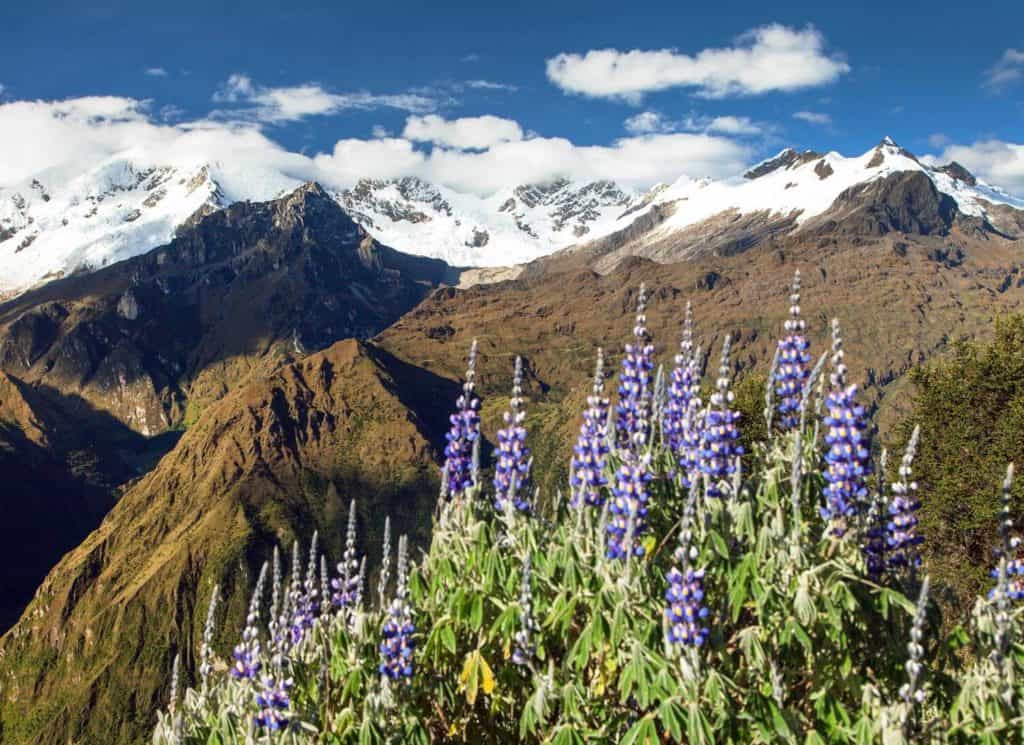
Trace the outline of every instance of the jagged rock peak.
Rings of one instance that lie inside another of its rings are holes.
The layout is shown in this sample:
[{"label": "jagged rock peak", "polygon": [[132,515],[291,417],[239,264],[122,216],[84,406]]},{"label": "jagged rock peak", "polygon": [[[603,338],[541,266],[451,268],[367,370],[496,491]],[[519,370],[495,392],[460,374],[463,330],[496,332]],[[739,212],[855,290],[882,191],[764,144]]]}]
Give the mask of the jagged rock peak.
[{"label": "jagged rock peak", "polygon": [[822,157],[820,153],[812,150],[807,150],[800,152],[792,148],[786,148],[773,157],[759,163],[747,171],[743,175],[745,179],[752,180],[768,174],[782,168],[791,168]]}]

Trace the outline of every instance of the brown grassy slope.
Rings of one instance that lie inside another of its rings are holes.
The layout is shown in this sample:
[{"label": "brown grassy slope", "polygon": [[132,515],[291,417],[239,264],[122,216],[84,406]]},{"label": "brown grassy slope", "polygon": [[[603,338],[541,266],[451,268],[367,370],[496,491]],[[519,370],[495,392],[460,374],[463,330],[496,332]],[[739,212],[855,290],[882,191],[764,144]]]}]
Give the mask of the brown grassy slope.
[{"label": "brown grassy slope", "polygon": [[[585,255],[560,254],[520,279],[462,290],[440,289],[378,337],[379,343],[399,357],[448,377],[459,378],[471,338],[480,339],[480,384],[484,394],[506,396],[515,353],[526,357],[531,395],[542,403],[558,402],[574,387],[587,385],[597,345],[606,345],[615,365],[631,328],[637,287],[645,281],[650,293],[648,319],[660,360],[669,365],[674,354],[687,301],[693,302],[699,336],[716,364],[724,333],[736,336],[734,363],[738,370],[766,369],[788,309],[788,289],[794,269],[801,268],[804,280],[803,307],[815,356],[827,349],[829,319],[840,318],[853,380],[864,384],[871,399],[881,401],[880,420],[885,431],[901,408],[899,392],[908,368],[947,349],[952,338],[989,335],[994,316],[1020,309],[1024,303],[1023,241],[954,230],[948,237],[895,235],[850,241],[807,237],[769,241],[743,253],[674,264],[660,264],[628,257],[611,273],[601,276],[587,267]],[[562,414],[575,420],[576,410]]]},{"label": "brown grassy slope", "polygon": [[294,537],[306,542],[318,527],[330,554],[339,557],[348,498],[360,498],[363,535],[378,542],[384,514],[391,513],[398,529],[422,540],[437,489],[436,447],[445,416],[432,408],[455,397],[455,385],[408,367],[379,349],[350,339],[235,392],[208,410],[152,472],[129,490],[100,525],[48,575],[17,625],[0,640],[0,713],[4,743],[78,742],[107,744],[144,742],[155,711],[165,698],[171,659],[180,650],[186,671],[191,669],[205,606],[215,583],[222,583],[227,600],[229,640],[237,634],[255,568],[268,557],[274,542],[289,547]]}]

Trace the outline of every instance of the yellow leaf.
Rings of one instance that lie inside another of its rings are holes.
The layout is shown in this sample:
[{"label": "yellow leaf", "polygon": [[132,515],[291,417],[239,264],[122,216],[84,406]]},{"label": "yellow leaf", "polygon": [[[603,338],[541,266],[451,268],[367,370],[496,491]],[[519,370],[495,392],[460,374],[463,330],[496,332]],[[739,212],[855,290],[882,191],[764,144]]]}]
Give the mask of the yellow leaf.
[{"label": "yellow leaf", "polygon": [[489,695],[494,691],[495,685],[495,680],[493,672],[486,660],[481,655],[479,658],[481,681],[481,687],[484,693]]},{"label": "yellow leaf", "polygon": [[478,689],[479,675],[479,663],[481,658],[478,650],[468,654],[460,678],[460,680],[465,690],[467,701],[471,707],[475,704]]}]

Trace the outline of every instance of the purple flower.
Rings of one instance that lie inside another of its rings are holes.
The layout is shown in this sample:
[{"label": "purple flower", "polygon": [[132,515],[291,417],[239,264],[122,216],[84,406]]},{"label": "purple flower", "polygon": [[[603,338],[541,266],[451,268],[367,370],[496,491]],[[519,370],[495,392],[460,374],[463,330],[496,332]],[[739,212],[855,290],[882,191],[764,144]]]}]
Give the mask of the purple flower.
[{"label": "purple flower", "polygon": [[700,448],[702,409],[700,395],[700,353],[694,350],[693,337],[692,306],[688,302],[680,351],[675,357],[662,420],[663,430],[667,445],[679,469],[682,488],[689,488],[698,473]]},{"label": "purple flower", "polygon": [[646,326],[646,287],[641,283],[637,304],[636,322],[633,331],[633,343],[625,345],[625,355],[623,359],[618,392],[619,400],[616,409],[617,422],[616,429],[620,447],[637,452],[647,441],[649,434],[652,398],[651,392],[654,347],[649,343],[649,336]]},{"label": "purple flower", "polygon": [[473,451],[479,436],[479,402],[474,393],[475,370],[478,346],[474,338],[471,348],[468,367],[463,390],[456,403],[456,412],[450,416],[450,431],[446,434],[447,444],[445,450],[446,459],[443,470],[444,490],[449,499],[458,496],[474,485]]},{"label": "purple flower", "polygon": [[665,613],[668,628],[666,634],[668,643],[698,646],[703,646],[710,632],[702,623],[708,615],[708,610],[703,604],[704,593],[703,589],[704,569],[696,570],[688,568],[683,571],[673,567],[667,575],[669,586],[665,595],[667,602]]},{"label": "purple flower", "polygon": [[522,512],[530,512],[529,494],[531,461],[529,448],[525,444],[527,433],[523,424],[525,417],[523,406],[522,391],[523,369],[521,357],[516,357],[512,395],[509,410],[504,413],[503,418],[505,425],[497,434],[496,462],[493,483],[495,490],[495,508],[499,513],[511,508]]},{"label": "purple flower", "polygon": [[1007,602],[1024,600],[1024,561],[1017,555],[1022,544],[1021,538],[1012,533],[1014,527],[1013,514],[1013,499],[1012,490],[1014,475],[1014,467],[1012,463],[1007,466],[1006,475],[1002,485],[999,531],[1002,544],[996,553],[999,560],[998,564],[990,573],[993,578],[997,580],[997,585],[989,593],[989,599],[995,601],[1005,614]]},{"label": "purple flower", "polygon": [[649,456],[643,456],[635,460],[624,462],[619,468],[616,474],[609,510],[610,515],[607,527],[607,556],[611,559],[625,559],[631,554],[641,556],[645,553],[640,538],[646,530],[646,517],[648,513],[648,484],[653,477],[649,470]]},{"label": "purple flower", "polygon": [[412,636],[415,632],[415,627],[407,600],[408,591],[407,568],[407,539],[404,535],[399,538],[396,587],[395,595],[387,611],[386,618],[382,631],[382,641],[379,647],[381,659],[378,669],[381,675],[390,679],[410,678],[414,672],[413,654],[415,646]]},{"label": "purple flower", "polygon": [[846,371],[838,320],[832,321],[833,345],[831,388],[826,400],[827,413],[823,421],[827,428],[825,439],[828,450],[825,456],[826,466],[823,474],[827,483],[824,492],[826,503],[821,509],[822,518],[829,521],[832,534],[844,536],[850,519],[860,513],[867,496],[865,479],[870,470],[865,410],[856,401],[857,385],[846,385]]},{"label": "purple flower", "polygon": [[261,686],[254,697],[259,710],[255,717],[256,725],[271,731],[275,731],[285,728],[289,724],[288,711],[290,704],[289,692],[293,684],[292,679],[281,679],[268,676],[263,676]]},{"label": "purple flower", "polygon": [[595,507],[602,507],[606,499],[603,490],[608,482],[604,472],[607,462],[609,401],[604,396],[604,367],[603,350],[599,348],[592,392],[587,401],[588,406],[583,415],[583,420],[571,464],[570,484],[572,488],[571,506],[577,508],[585,504]]},{"label": "purple flower", "polygon": [[811,358],[807,351],[809,343],[804,335],[806,324],[800,316],[800,274],[798,269],[794,275],[791,298],[790,317],[785,323],[786,336],[778,342],[778,366],[775,373],[776,393],[779,397],[777,408],[780,415],[779,424],[783,431],[791,430],[800,425],[800,410],[804,387],[810,374],[809,365]]},{"label": "purple flower", "polygon": [[356,600],[359,593],[359,562],[356,552],[356,501],[352,500],[350,506],[345,549],[342,560],[337,566],[339,576],[331,580],[330,585],[334,591],[331,598],[333,605],[340,609],[353,609],[357,604]]},{"label": "purple flower", "polygon": [[254,680],[262,668],[262,653],[259,635],[259,626],[260,606],[263,596],[263,590],[266,579],[268,567],[264,562],[251,599],[241,641],[233,650],[233,664],[229,673],[238,680]]},{"label": "purple flower", "polygon": [[727,336],[724,342],[715,393],[711,397],[703,422],[700,444],[699,470],[708,479],[707,496],[713,498],[721,498],[726,495],[722,487],[723,480],[735,472],[737,458],[745,452],[739,442],[740,433],[736,425],[740,417],[740,413],[730,408],[734,398],[730,388],[730,367],[731,337]]},{"label": "purple flower", "polygon": [[916,453],[919,435],[919,428],[915,427],[899,469],[899,481],[892,484],[893,495],[888,508],[889,520],[886,526],[887,539],[886,544],[887,566],[894,571],[908,570],[912,572],[922,563],[917,548],[923,541],[923,537],[917,533],[918,519],[916,515],[921,503],[917,498],[918,483],[911,480],[913,459]]}]

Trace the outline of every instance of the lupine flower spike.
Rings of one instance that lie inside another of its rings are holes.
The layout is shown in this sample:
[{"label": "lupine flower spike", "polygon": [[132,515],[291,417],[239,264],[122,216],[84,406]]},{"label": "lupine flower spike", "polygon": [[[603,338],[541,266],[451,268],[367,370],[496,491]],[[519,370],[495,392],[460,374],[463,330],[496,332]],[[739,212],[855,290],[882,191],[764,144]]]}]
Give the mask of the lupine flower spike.
[{"label": "lupine flower spike", "polygon": [[204,697],[208,689],[209,677],[213,668],[213,652],[212,647],[216,616],[219,598],[219,585],[215,585],[210,598],[199,653],[199,666],[198,670],[201,683],[201,692]]},{"label": "lupine flower spike", "polygon": [[493,482],[495,490],[495,509],[501,514],[510,509],[514,509],[520,512],[529,512],[530,508],[529,498],[531,461],[530,450],[525,444],[527,432],[524,426],[525,414],[522,395],[523,373],[522,357],[516,357],[512,393],[509,408],[503,415],[505,426],[497,432],[497,440],[495,474]]},{"label": "lupine flower spike", "polygon": [[867,575],[873,582],[880,582],[886,566],[885,554],[887,545],[886,520],[887,510],[883,493],[884,485],[884,478],[888,456],[887,451],[883,449],[879,464],[880,482],[877,489],[872,492],[869,508],[864,523],[864,537],[862,550],[865,558]]},{"label": "lupine flower spike", "polygon": [[619,400],[616,409],[618,445],[620,449],[628,449],[637,454],[646,444],[649,436],[652,394],[653,347],[649,342],[649,335],[646,326],[646,305],[647,299],[645,285],[641,284],[638,295],[635,324],[633,331],[633,342],[626,344],[619,384]]},{"label": "lupine flower spike", "polygon": [[261,646],[259,638],[259,622],[260,608],[268,567],[264,562],[251,599],[241,642],[234,648],[233,655],[234,662],[230,672],[233,677],[240,680],[254,680],[262,668],[261,655]]},{"label": "lupine flower spike", "polygon": [[631,555],[642,556],[645,552],[640,538],[646,531],[646,517],[648,513],[648,484],[654,478],[650,472],[650,455],[628,456],[616,472],[611,501],[608,508],[609,516],[607,527],[607,556],[611,559],[624,559]]},{"label": "lupine flower spike", "polygon": [[849,523],[859,512],[867,497],[865,478],[869,469],[865,414],[863,407],[856,403],[857,386],[846,384],[847,369],[845,364],[838,319],[832,319],[833,346],[831,384],[826,403],[827,411],[824,423],[828,429],[825,438],[828,449],[825,458],[825,504],[821,509],[822,517],[830,523],[830,532],[836,536],[843,536],[849,527]]},{"label": "lupine flower spike", "polygon": [[384,610],[387,606],[387,592],[390,575],[391,554],[390,523],[390,517],[386,517],[384,529],[382,549],[382,558],[378,581],[378,597],[379,607]]},{"label": "lupine flower spike", "polygon": [[926,697],[926,693],[920,682],[920,676],[923,670],[924,649],[922,645],[930,584],[929,579],[926,575],[922,584],[911,629],[911,639],[907,646],[908,659],[905,665],[908,681],[901,686],[899,693],[905,705],[900,714],[900,727],[906,737],[914,719],[913,715]]},{"label": "lupine flower spike", "polygon": [[587,400],[587,404],[571,464],[570,482],[572,493],[570,507],[579,508],[583,506],[602,507],[606,499],[603,488],[607,486],[607,479],[604,475],[609,450],[608,434],[609,401],[604,395],[604,363],[603,350],[599,348],[597,352],[597,361],[591,394]]},{"label": "lupine flower spike", "polygon": [[912,480],[912,465],[917,449],[920,432],[920,428],[915,426],[899,468],[899,480],[892,484],[892,499],[888,507],[888,522],[886,526],[887,537],[886,542],[887,566],[891,571],[906,573],[912,577],[921,560],[917,547],[923,542],[923,537],[917,533],[918,518],[916,514],[921,506],[917,496],[917,483]]},{"label": "lupine flower spike", "polygon": [[399,538],[396,586],[395,595],[388,610],[382,633],[383,639],[380,646],[381,660],[379,671],[384,678],[393,679],[410,678],[414,671],[413,658],[414,642],[412,638],[415,629],[407,599],[407,539],[404,535]]},{"label": "lupine flower spike", "polygon": [[995,635],[991,658],[1000,672],[1002,680],[1002,695],[1008,706],[1013,704],[1014,688],[1008,665],[1008,656],[1013,640],[1013,625],[1010,621],[1010,602],[1024,599],[1024,562],[1015,556],[1021,544],[1021,539],[1013,534],[1012,505],[1012,491],[1014,468],[1012,463],[1007,468],[1001,491],[1000,532],[1002,546],[999,552],[999,563],[992,573],[997,582],[996,587],[988,594],[995,607]]},{"label": "lupine flower spike", "polygon": [[445,462],[443,472],[443,489],[449,499],[457,497],[474,485],[473,452],[479,436],[479,400],[475,395],[475,372],[478,350],[477,342],[474,338],[471,347],[465,382],[461,393],[456,402],[456,412],[450,416],[450,430],[446,435]]},{"label": "lupine flower spike", "polygon": [[687,490],[696,475],[699,459],[700,425],[701,408],[700,391],[699,351],[694,349],[692,307],[689,302],[687,306],[680,352],[675,356],[663,419],[663,432],[668,447],[676,463],[682,487]]},{"label": "lupine flower spike", "polygon": [[703,589],[704,569],[693,569],[692,564],[697,555],[696,547],[692,545],[692,529],[696,511],[697,488],[696,483],[691,489],[680,526],[678,543],[674,556],[675,563],[666,576],[669,585],[665,595],[667,603],[665,610],[666,626],[666,639],[670,645],[680,644],[698,647],[704,645],[709,633],[703,621],[708,615],[708,610],[703,604]]},{"label": "lupine flower spike", "polygon": [[261,685],[256,694],[256,703],[259,710],[254,719],[257,726],[273,732],[286,728],[289,722],[289,715],[290,699],[289,692],[293,685],[293,681],[289,678],[283,678],[279,676],[264,676],[261,681]]},{"label": "lupine flower spike", "polygon": [[355,608],[359,582],[359,561],[356,554],[356,501],[351,500],[346,538],[346,545],[342,560],[337,566],[338,577],[331,581],[333,606],[343,610],[350,610]]},{"label": "lupine flower spike", "polygon": [[798,269],[794,275],[790,302],[789,317],[784,326],[786,334],[778,343],[778,366],[774,376],[778,398],[779,427],[785,432],[798,427],[800,420],[800,407],[803,395],[803,389],[810,374],[809,364],[812,359],[808,353],[809,343],[805,336],[806,323],[800,316],[800,273]]},{"label": "lupine flower spike", "polygon": [[532,601],[531,572],[531,560],[528,554],[523,561],[520,600],[520,627],[514,635],[514,647],[511,659],[516,666],[531,667],[536,651],[533,641],[533,635],[538,627],[533,614]]},{"label": "lupine flower spike", "polygon": [[739,433],[736,424],[740,417],[739,413],[731,408],[734,397],[730,387],[730,367],[731,337],[727,336],[724,342],[715,392],[711,395],[710,404],[706,413],[701,439],[699,468],[708,481],[706,495],[712,498],[721,498],[726,495],[721,486],[735,470],[737,457],[745,452],[739,442]]}]

